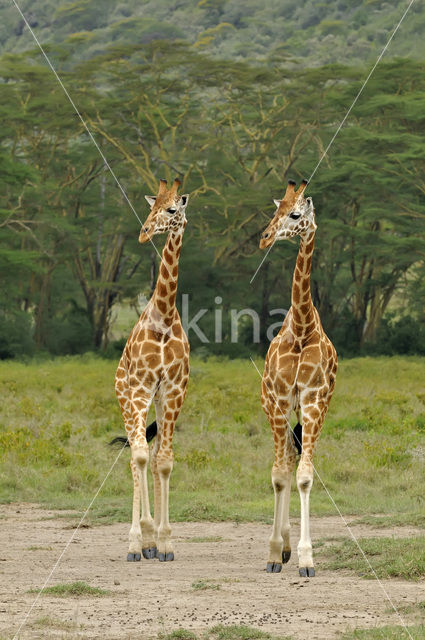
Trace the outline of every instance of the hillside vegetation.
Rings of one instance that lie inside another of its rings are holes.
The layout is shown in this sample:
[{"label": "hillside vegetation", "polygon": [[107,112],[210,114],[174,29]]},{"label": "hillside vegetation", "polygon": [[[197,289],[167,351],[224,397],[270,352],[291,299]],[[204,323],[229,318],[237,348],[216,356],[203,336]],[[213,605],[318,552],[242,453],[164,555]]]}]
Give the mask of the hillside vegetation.
[{"label": "hillside vegetation", "polygon": [[[72,48],[74,59],[93,57],[112,45],[123,44],[144,44],[156,39],[171,41],[183,40],[209,55],[229,59],[267,60],[277,57],[293,58],[302,66],[316,66],[337,61],[350,64],[373,60],[384,45],[408,4],[405,0],[396,0],[392,3],[379,0],[329,0],[325,1],[311,0],[204,0],[128,0],[124,2],[102,0],[100,11],[97,0],[81,0],[57,3],[53,0],[22,0],[21,7],[42,42],[56,42]],[[422,36],[425,25],[425,16],[420,2],[415,2],[390,50],[389,56],[410,56],[423,59],[425,53],[425,44]],[[11,2],[4,4],[0,12],[0,45],[2,51],[20,51],[34,45],[16,9]]]}]

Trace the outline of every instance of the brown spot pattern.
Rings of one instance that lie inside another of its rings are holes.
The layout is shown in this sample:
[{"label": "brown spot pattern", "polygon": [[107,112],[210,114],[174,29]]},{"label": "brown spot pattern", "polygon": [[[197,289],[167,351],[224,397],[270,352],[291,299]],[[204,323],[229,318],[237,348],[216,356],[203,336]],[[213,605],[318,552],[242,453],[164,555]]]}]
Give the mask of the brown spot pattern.
[{"label": "brown spot pattern", "polygon": [[[155,290],[151,299],[129,337],[116,372],[115,385],[116,393],[120,406],[127,436],[133,451],[141,451],[141,458],[148,449],[146,438],[146,422],[150,405],[154,400],[158,433],[151,454],[151,468],[154,478],[155,496],[159,495],[159,485],[161,473],[170,473],[173,459],[172,441],[175,424],[186,394],[189,371],[189,343],[183,330],[178,312],[175,306],[177,288],[178,264],[185,225],[185,221],[178,227],[171,227],[162,254],[162,258]],[[158,211],[176,204],[175,189],[167,190],[162,184],[145,226],[150,228]],[[131,459],[135,496],[140,483],[137,464]],[[160,503],[155,497],[155,511]]]}]

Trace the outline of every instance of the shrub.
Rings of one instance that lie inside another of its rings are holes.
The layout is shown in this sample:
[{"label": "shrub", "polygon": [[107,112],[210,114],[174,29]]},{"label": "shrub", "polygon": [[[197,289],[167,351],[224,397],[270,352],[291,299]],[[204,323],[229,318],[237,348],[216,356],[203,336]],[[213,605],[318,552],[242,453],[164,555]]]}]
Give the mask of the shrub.
[{"label": "shrub", "polygon": [[35,346],[33,338],[33,333],[31,316],[25,312],[3,312],[0,312],[0,359],[4,359],[13,358],[21,356],[30,356],[34,353]]}]

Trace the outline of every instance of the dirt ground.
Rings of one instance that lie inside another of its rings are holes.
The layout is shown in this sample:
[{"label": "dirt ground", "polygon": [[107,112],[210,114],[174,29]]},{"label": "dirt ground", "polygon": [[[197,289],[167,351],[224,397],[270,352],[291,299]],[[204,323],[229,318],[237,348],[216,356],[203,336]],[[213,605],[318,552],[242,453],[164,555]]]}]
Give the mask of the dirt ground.
[{"label": "dirt ground", "polygon": [[[139,563],[126,563],[128,524],[117,524],[81,528],[54,573],[48,585],[79,580],[110,591],[110,595],[99,597],[69,597],[40,596],[18,637],[25,638],[145,639],[181,628],[201,631],[218,624],[245,624],[279,635],[289,635],[297,639],[332,639],[349,629],[400,623],[376,580],[366,580],[340,572],[331,572],[321,568],[320,554],[316,554],[316,578],[302,580],[298,575],[295,552],[300,522],[294,521],[292,529],[293,556],[280,574],[266,574],[265,569],[270,527],[255,523],[173,523],[173,535],[176,560],[170,563],[142,559]],[[37,596],[27,592],[42,585],[71,536],[75,514],[45,510],[35,505],[14,504],[0,506],[0,638],[12,638]],[[396,580],[384,580],[383,584],[394,605],[403,607],[425,599],[425,584]],[[312,540],[332,536],[349,536],[339,517],[312,519]],[[355,536],[412,535],[418,531],[407,527],[375,530],[367,526],[353,525]],[[198,588],[207,585],[214,588]]]}]

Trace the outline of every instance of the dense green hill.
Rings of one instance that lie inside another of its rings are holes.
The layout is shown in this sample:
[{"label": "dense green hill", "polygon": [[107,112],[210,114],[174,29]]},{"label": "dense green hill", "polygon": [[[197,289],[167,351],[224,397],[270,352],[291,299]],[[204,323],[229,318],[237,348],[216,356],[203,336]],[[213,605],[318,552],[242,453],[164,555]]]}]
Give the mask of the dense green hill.
[{"label": "dense green hill", "polygon": [[[143,0],[128,0],[122,3],[111,0],[81,0],[58,3],[53,0],[20,0],[20,5],[41,42],[65,43],[72,48],[76,59],[91,57],[112,44],[129,43],[145,43],[155,39],[184,39],[209,55],[237,59],[241,58],[266,60],[270,56],[283,55],[293,57],[304,66],[314,66],[337,61],[351,64],[375,59],[408,5],[407,0],[395,0],[391,3],[380,0],[324,0]],[[425,24],[425,16],[422,3],[416,0],[391,46],[388,56],[425,57],[425,44],[422,34]],[[30,47],[34,44],[12,0],[5,0],[0,9],[0,51],[19,51]]]}]

